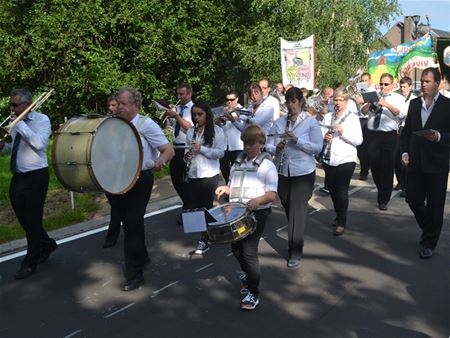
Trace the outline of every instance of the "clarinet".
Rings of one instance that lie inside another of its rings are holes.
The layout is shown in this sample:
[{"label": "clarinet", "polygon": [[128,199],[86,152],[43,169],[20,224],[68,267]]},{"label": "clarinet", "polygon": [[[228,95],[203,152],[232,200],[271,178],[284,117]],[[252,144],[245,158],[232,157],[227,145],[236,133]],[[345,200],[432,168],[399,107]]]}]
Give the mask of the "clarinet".
[{"label": "clarinet", "polygon": [[[283,174],[283,173],[285,158],[286,136],[284,136],[284,140],[282,142],[284,143],[284,147],[283,148],[280,152],[279,156],[278,169],[278,174]],[[288,110],[286,121],[285,134],[285,135],[288,133],[289,129],[290,114]]]},{"label": "clarinet", "polygon": [[184,179],[184,182],[187,183],[189,182],[189,174],[191,163],[192,163],[193,155],[192,147],[196,137],[197,131],[197,124],[195,124],[194,127],[193,137],[192,138],[189,150],[185,155],[186,160],[187,159],[186,163],[186,167]]}]

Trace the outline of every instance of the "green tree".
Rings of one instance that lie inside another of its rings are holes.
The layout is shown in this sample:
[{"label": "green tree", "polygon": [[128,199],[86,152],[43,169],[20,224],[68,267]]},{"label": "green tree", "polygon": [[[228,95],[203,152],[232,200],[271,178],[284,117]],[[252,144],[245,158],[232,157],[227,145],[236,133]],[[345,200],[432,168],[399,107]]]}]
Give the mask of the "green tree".
[{"label": "green tree", "polygon": [[150,98],[173,99],[176,83],[185,82],[192,84],[196,96],[218,104],[227,88],[235,88],[243,92],[250,82],[264,77],[274,81],[280,80],[279,37],[291,40],[303,39],[312,34],[316,35],[318,84],[322,85],[337,85],[365,64],[368,50],[379,36],[378,28],[399,8],[396,0],[247,0],[240,1],[232,0],[215,1],[203,0],[33,0],[9,0],[0,2],[0,42],[3,52],[0,63],[0,108],[4,115],[8,114],[7,97],[12,87],[27,87],[37,94],[49,88],[55,88],[55,93],[42,109],[50,116],[54,124],[63,123],[63,118],[84,113],[103,113],[106,109],[106,99],[111,92],[122,86],[133,86],[144,92],[144,110],[150,111]]}]

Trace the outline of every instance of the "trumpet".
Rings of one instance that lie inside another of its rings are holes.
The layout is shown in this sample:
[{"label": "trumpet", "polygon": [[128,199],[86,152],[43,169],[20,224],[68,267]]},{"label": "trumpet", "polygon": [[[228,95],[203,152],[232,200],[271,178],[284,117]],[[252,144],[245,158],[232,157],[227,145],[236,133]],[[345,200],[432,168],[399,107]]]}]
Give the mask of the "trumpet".
[{"label": "trumpet", "polygon": [[10,132],[21,120],[25,119],[28,114],[33,111],[37,110],[50,96],[54,91],[52,88],[51,90],[42,94],[32,103],[18,116],[11,122],[9,121],[12,119],[12,115],[5,119],[0,125],[0,142],[11,143],[12,139]]},{"label": "trumpet", "polygon": [[168,116],[164,116],[167,110],[177,111],[175,107],[181,102],[181,99],[179,99],[172,108],[167,106],[167,103],[156,100],[152,100],[152,102],[157,109],[162,111],[159,117],[155,118],[155,120],[157,120],[158,125],[163,129],[169,127],[168,122]]}]

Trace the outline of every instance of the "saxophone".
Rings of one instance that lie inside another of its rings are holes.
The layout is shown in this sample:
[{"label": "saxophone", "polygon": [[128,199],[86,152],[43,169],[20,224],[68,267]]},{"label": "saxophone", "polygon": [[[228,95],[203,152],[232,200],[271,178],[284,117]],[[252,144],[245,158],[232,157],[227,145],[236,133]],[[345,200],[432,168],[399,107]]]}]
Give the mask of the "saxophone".
[{"label": "saxophone", "polygon": [[197,132],[197,124],[195,124],[194,127],[193,138],[192,136],[191,144],[190,144],[188,152],[184,155],[184,158],[186,162],[186,168],[184,178],[184,182],[187,183],[189,182],[189,174],[190,168],[192,161],[194,155],[192,149],[193,144],[196,138]]}]

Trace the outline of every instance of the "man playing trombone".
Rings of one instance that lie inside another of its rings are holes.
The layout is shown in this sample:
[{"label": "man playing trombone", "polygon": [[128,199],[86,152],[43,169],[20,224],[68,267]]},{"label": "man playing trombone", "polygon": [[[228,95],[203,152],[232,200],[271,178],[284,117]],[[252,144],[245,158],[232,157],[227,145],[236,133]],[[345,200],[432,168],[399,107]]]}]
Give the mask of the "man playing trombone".
[{"label": "man playing trombone", "polygon": [[[0,149],[2,154],[11,152],[11,171],[13,175],[10,184],[9,194],[12,207],[20,224],[26,232],[27,244],[27,253],[18,272],[14,275],[15,279],[24,279],[35,273],[37,264],[44,263],[57,246],[55,240],[49,237],[43,226],[43,210],[48,188],[49,178],[48,164],[46,151],[51,130],[50,120],[47,116],[34,110],[36,104],[32,102],[32,93],[25,89],[14,89],[10,95],[10,106],[12,113],[11,120],[15,120],[20,114],[20,121],[16,122],[14,127],[9,131],[12,137],[12,143],[0,142]],[[31,111],[26,115],[25,110]]]}]

